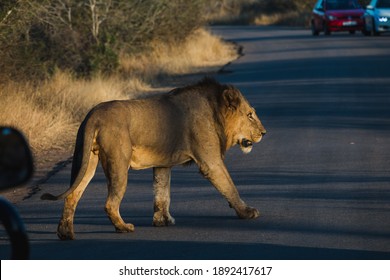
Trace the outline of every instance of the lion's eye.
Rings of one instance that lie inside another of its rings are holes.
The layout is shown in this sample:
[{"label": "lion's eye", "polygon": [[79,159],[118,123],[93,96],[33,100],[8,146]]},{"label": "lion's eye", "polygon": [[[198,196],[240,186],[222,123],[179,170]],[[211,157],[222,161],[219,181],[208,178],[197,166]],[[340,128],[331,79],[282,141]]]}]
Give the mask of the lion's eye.
[{"label": "lion's eye", "polygon": [[253,115],[253,113],[251,112],[249,113],[247,114],[249,115],[247,115],[250,120],[254,120]]}]

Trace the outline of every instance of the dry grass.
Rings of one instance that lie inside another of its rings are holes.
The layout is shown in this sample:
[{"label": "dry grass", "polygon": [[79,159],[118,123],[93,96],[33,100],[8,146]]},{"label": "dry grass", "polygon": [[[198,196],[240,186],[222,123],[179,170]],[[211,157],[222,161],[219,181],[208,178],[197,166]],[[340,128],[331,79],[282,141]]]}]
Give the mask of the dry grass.
[{"label": "dry grass", "polygon": [[258,25],[274,25],[278,24],[287,25],[295,25],[293,26],[299,25],[304,26],[307,21],[308,15],[309,14],[304,14],[301,12],[295,11],[291,11],[289,12],[282,13],[266,14],[261,14],[257,16],[252,19],[253,24]]},{"label": "dry grass", "polygon": [[233,45],[225,43],[222,39],[209,33],[209,32],[203,29],[199,29],[194,32],[185,42],[179,45],[175,44],[162,44],[159,42],[153,42],[151,51],[137,56],[129,56],[123,55],[120,60],[122,73],[126,76],[140,76],[149,81],[155,77],[161,75],[174,75],[192,73],[201,71],[207,68],[218,68],[227,63],[237,58],[237,51]]},{"label": "dry grass", "polygon": [[298,26],[306,26],[308,23],[309,17],[316,0],[293,0],[289,1],[283,0],[215,0],[215,5],[212,6],[207,16],[209,22],[223,24],[239,24],[262,25],[275,25]]},{"label": "dry grass", "polygon": [[66,140],[63,136],[70,130],[74,130],[74,125],[71,120],[71,116],[65,111],[58,106],[46,107],[39,102],[39,96],[36,96],[34,88],[29,85],[23,85],[9,84],[1,89],[0,94],[1,103],[4,104],[0,116],[0,124],[12,126],[19,128],[26,136],[29,140],[32,148],[35,153],[51,147],[60,147],[64,145]]},{"label": "dry grass", "polygon": [[71,74],[59,72],[49,80],[36,85],[28,83],[14,83],[0,84],[0,100],[2,109],[0,115],[0,125],[9,125],[19,128],[27,136],[34,153],[38,158],[43,155],[49,150],[69,150],[69,146],[73,145],[78,126],[85,115],[94,105],[104,101],[116,99],[129,99],[152,90],[150,84],[156,76],[163,74],[181,74],[195,72],[202,68],[207,67],[221,66],[237,57],[233,47],[203,30],[198,30],[187,41],[180,45],[162,45],[155,42],[152,52],[134,57],[123,56],[121,60],[121,75],[110,77],[96,77],[89,80],[82,80],[74,78]]},{"label": "dry grass", "polygon": [[107,79],[97,78],[88,81],[75,79],[69,74],[59,72],[52,79],[39,85],[32,85],[28,83],[18,84],[14,83],[10,83],[1,88],[0,93],[0,100],[7,106],[3,106],[0,116],[0,124],[13,126],[19,128],[26,135],[35,154],[37,154],[48,149],[64,149],[69,145],[70,141],[74,139],[77,127],[79,123],[91,107],[101,102],[114,99],[124,99],[129,98],[134,94],[140,90],[146,90],[147,88],[138,82],[126,81],[120,81],[114,78]]}]

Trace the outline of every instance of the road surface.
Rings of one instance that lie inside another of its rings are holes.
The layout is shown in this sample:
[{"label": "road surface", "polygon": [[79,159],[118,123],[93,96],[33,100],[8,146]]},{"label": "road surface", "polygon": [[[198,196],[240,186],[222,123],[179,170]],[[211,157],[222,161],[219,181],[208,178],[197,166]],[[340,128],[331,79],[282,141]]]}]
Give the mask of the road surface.
[{"label": "road surface", "polygon": [[[136,232],[128,234],[117,234],[103,211],[106,192],[105,178],[100,168],[81,200],[76,213],[75,224],[76,240],[67,242],[59,241],[54,233],[62,210],[63,202],[40,201],[39,196],[45,192],[60,193],[67,189],[70,176],[70,164],[40,187],[41,191],[17,205],[29,232],[32,259],[390,259],[390,36],[366,37],[360,35],[338,34],[327,36],[312,37],[309,30],[268,27],[236,27],[214,27],[215,33],[242,46],[244,55],[224,68],[216,77],[220,82],[233,84],[239,88],[255,108],[268,132],[263,141],[255,146],[251,154],[243,155],[237,146],[227,153],[226,163],[243,199],[250,205],[261,210],[261,218],[254,220],[239,220],[222,197],[198,172],[196,167],[176,167],[172,176],[172,214],[176,219],[176,226],[155,229],[152,225],[153,207],[152,170],[130,171],[129,185],[121,210],[124,219],[136,225]],[[1,259],[8,256],[6,240],[0,240]]]}]

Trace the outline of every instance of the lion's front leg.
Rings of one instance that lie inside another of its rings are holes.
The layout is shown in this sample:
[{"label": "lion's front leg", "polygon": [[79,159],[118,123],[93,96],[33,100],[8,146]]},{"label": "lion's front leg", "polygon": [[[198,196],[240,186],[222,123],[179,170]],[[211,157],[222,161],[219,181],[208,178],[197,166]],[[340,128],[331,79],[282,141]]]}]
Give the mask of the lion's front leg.
[{"label": "lion's front leg", "polygon": [[154,202],[154,209],[153,226],[163,226],[174,225],[175,221],[173,217],[169,214],[170,200],[170,186],[171,172],[171,168],[153,168],[153,176],[154,180],[153,184],[155,197]]},{"label": "lion's front leg", "polygon": [[225,165],[222,160],[219,162],[210,164],[206,162],[199,164],[200,170],[201,172],[213,185],[228,201],[230,206],[234,209],[239,217],[243,219],[253,219],[259,217],[260,213],[257,209],[248,206],[240,197],[238,191],[235,186],[227,170]]}]

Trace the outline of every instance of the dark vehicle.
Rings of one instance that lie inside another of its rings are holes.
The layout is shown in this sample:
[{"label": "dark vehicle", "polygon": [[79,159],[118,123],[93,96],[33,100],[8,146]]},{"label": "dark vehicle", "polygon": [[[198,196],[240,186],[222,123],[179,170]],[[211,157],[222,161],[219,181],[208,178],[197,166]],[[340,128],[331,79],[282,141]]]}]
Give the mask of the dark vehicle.
[{"label": "dark vehicle", "polygon": [[379,35],[385,32],[390,32],[390,0],[372,0],[370,4],[366,8],[366,12],[364,15],[364,20],[365,24],[364,33],[366,35]]},{"label": "dark vehicle", "polygon": [[[0,127],[0,191],[11,189],[28,181],[32,175],[33,171],[33,160],[31,152],[23,135],[17,130],[10,127]],[[0,222],[4,227],[8,235],[12,251],[11,259],[28,259],[29,255],[29,243],[27,233],[23,222],[18,213],[17,209],[9,202],[0,196]]]},{"label": "dark vehicle", "polygon": [[314,8],[312,13],[311,26],[312,33],[314,36],[319,35],[320,32],[324,32],[326,35],[330,35],[332,31],[333,32],[346,31],[353,34],[357,31],[363,31],[364,27],[363,13],[365,12],[357,0],[318,0]]}]

